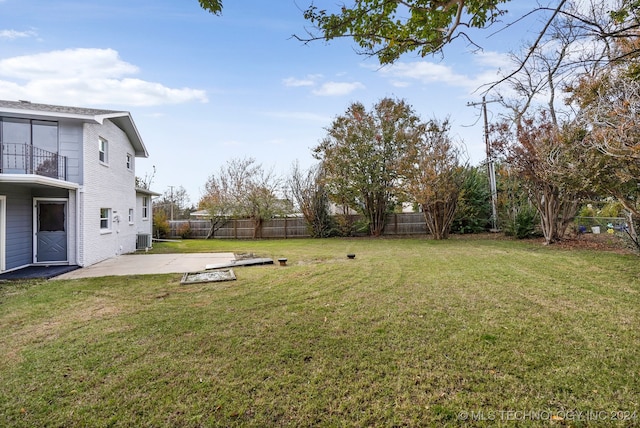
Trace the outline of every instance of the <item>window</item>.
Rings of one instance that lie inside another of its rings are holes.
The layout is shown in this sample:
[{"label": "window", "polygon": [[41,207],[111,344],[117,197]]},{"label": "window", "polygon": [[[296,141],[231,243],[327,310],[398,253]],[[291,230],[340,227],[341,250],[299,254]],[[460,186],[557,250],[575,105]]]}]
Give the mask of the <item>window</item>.
[{"label": "window", "polygon": [[133,168],[133,158],[131,154],[127,153],[126,156],[126,166],[128,170],[132,170]]},{"label": "window", "polygon": [[149,197],[145,196],[142,199],[142,218],[144,219],[148,219],[149,217]]},{"label": "window", "polygon": [[99,142],[99,161],[106,164],[108,161],[108,141],[100,137]]},{"label": "window", "polygon": [[100,211],[100,227],[101,231],[106,231],[110,230],[111,218],[111,209],[107,208],[101,208]]},{"label": "window", "polygon": [[134,222],[134,211],[133,209],[129,209],[128,220],[129,224],[133,224]]},{"label": "window", "polygon": [[[58,126],[57,122],[40,121],[32,120],[32,138],[33,146],[51,153],[58,153]],[[41,156],[45,156],[47,154],[41,154]]]}]

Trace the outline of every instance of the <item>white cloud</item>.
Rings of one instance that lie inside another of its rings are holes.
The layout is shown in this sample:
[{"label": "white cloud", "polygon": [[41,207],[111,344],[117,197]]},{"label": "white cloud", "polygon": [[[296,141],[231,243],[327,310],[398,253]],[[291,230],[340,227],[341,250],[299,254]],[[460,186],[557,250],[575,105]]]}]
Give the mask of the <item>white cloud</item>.
[{"label": "white cloud", "polygon": [[9,58],[0,60],[0,88],[5,99],[27,99],[32,101],[62,104],[87,105],[87,99],[92,105],[107,104],[146,106],[181,103],[193,101],[208,102],[205,91],[191,88],[170,88],[160,83],[150,82],[128,76],[140,73],[138,67],[122,60],[114,49],[67,49],[38,54]]},{"label": "white cloud", "polygon": [[425,83],[444,83],[457,86],[464,86],[463,82],[467,80],[466,76],[456,74],[451,67],[439,64],[435,64],[427,61],[422,61],[418,62],[406,63],[400,62],[381,70],[382,73],[397,79],[397,78],[415,80]]},{"label": "white cloud", "polygon": [[[8,39],[13,40],[13,39],[33,37],[37,35],[38,34],[33,31],[21,31],[5,29],[6,30],[0,30],[0,39]],[[0,0],[1,4],[2,0]]]},{"label": "white cloud", "polygon": [[16,57],[0,60],[0,76],[32,80],[44,77],[51,78],[65,78],[69,77],[82,79],[87,78],[93,79],[100,78],[116,78],[140,72],[138,67],[121,60],[117,52],[112,49],[67,49],[38,54]]},{"label": "white cloud", "polygon": [[331,120],[331,118],[329,117],[314,113],[306,112],[269,112],[265,115],[272,117],[280,119],[288,119],[308,121],[319,122],[323,123]]},{"label": "white cloud", "polygon": [[315,86],[318,79],[322,79],[322,75],[319,74],[307,75],[304,79],[298,79],[291,77],[283,79],[283,84],[288,87],[300,87]]},{"label": "white cloud", "polygon": [[510,64],[507,55],[492,52],[483,52],[473,56],[473,65],[467,68],[464,73],[457,72],[452,66],[427,61],[407,62],[399,62],[378,71],[390,79],[390,83],[396,87],[407,87],[416,82],[427,85],[437,84],[466,89],[473,92],[482,86],[498,80],[498,70],[507,68]]},{"label": "white cloud", "polygon": [[312,90],[313,94],[320,96],[338,96],[347,95],[359,89],[364,89],[365,87],[362,83],[358,82],[329,82],[322,84],[318,89]]},{"label": "white cloud", "polygon": [[481,66],[488,67],[495,69],[503,69],[508,68],[514,66],[508,55],[509,54],[492,51],[480,51],[482,52],[475,53],[472,58],[475,63]]}]

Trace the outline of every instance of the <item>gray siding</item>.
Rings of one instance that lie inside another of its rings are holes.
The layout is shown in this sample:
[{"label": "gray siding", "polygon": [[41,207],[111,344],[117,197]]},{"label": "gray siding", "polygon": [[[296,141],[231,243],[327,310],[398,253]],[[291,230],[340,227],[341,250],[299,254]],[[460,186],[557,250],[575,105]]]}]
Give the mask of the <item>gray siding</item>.
[{"label": "gray siding", "polygon": [[33,257],[33,240],[32,227],[33,221],[32,217],[33,213],[31,192],[29,188],[15,186],[9,187],[0,185],[0,194],[5,195],[6,197],[6,269],[11,269],[32,263]]},{"label": "gray siding", "polygon": [[[6,196],[6,269],[8,270],[27,265],[33,263],[33,197],[68,198],[70,193],[64,189],[56,189],[30,188],[27,186],[21,186],[0,184],[0,195]],[[67,219],[68,225],[71,219]]]},{"label": "gray siding", "polygon": [[59,121],[59,154],[67,157],[67,181],[83,184],[82,175],[82,155],[83,133],[83,123],[79,122],[63,121]]}]

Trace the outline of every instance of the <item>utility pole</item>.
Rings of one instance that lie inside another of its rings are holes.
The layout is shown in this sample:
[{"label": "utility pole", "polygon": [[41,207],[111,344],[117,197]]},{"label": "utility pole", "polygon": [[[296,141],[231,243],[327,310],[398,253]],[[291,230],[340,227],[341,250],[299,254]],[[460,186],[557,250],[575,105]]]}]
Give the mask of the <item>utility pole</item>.
[{"label": "utility pole", "polygon": [[174,186],[169,186],[170,188],[170,220],[173,221],[174,219],[174,211],[173,204],[174,206],[173,199],[173,190]]},{"label": "utility pole", "polygon": [[492,211],[491,220],[492,232],[498,232],[497,209],[497,187],[496,182],[494,162],[490,145],[488,128],[487,107],[487,103],[498,102],[502,101],[502,99],[491,100],[487,101],[484,95],[480,103],[467,103],[467,106],[474,106],[481,105],[483,114],[484,126],[484,135],[486,150],[486,160],[490,191],[491,195],[491,205]]}]

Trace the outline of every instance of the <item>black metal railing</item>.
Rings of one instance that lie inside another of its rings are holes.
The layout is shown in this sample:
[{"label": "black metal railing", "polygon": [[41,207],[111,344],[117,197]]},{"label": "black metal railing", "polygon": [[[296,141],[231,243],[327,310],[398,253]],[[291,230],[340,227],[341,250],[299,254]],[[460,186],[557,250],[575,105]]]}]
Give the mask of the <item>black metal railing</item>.
[{"label": "black metal railing", "polygon": [[63,180],[67,180],[67,157],[35,147],[30,144],[22,143],[0,143],[0,156],[1,162],[0,169],[0,173],[7,174],[34,174]]}]

